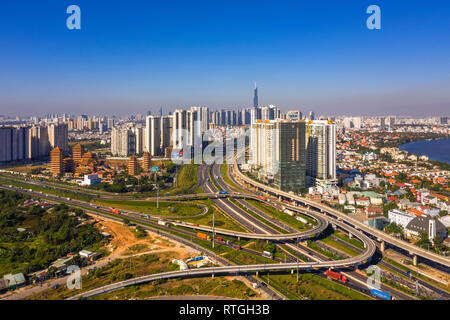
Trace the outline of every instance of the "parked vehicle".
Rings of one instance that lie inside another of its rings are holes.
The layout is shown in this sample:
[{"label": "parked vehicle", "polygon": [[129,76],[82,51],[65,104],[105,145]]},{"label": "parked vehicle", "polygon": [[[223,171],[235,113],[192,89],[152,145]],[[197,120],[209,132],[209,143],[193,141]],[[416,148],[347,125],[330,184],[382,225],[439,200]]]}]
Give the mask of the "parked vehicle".
[{"label": "parked vehicle", "polygon": [[264,201],[268,200],[264,197],[260,195],[259,194],[258,199],[259,199],[263,201]]}]

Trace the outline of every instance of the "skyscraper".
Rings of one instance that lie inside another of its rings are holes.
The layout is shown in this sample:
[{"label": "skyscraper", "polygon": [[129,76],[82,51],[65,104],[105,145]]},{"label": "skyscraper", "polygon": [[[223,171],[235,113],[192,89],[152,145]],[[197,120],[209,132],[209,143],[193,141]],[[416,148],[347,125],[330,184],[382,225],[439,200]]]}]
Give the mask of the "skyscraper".
[{"label": "skyscraper", "polygon": [[166,148],[170,147],[171,145],[171,138],[173,126],[173,117],[171,116],[164,116],[162,117],[161,118],[161,151],[165,152]]},{"label": "skyscraper", "polygon": [[277,119],[279,120],[267,120],[263,121],[259,120],[252,124],[252,142],[251,149],[252,165],[262,174],[268,178],[273,180],[274,185],[281,190],[286,191],[293,191],[297,192],[306,187],[306,161],[305,138],[305,121],[289,121]]},{"label": "skyscraper", "polygon": [[254,95],[253,100],[253,107],[256,108],[259,106],[258,99],[258,91],[257,86],[255,81]]},{"label": "skyscraper", "polygon": [[127,156],[136,154],[136,135],[132,129],[126,128],[113,128],[111,135],[111,152],[115,157],[116,155],[125,157]]},{"label": "skyscraper", "polygon": [[146,121],[146,151],[150,152],[152,156],[156,156],[160,154],[161,134],[161,118],[156,116],[147,116]]},{"label": "skyscraper", "polygon": [[[183,130],[187,130],[187,114],[186,110],[178,109],[174,111],[173,116],[173,127],[172,142],[173,148],[180,149],[182,148],[183,139],[187,139],[187,137],[183,137]],[[185,141],[184,144],[187,144],[187,141]]]},{"label": "skyscraper", "polygon": [[336,126],[332,121],[322,120],[316,120],[314,121],[310,120],[307,125],[306,130],[307,167],[306,172],[308,181],[308,185],[315,185],[317,180],[332,180],[336,179]]},{"label": "skyscraper", "polygon": [[68,150],[68,126],[67,124],[63,124],[53,123],[48,126],[48,137],[50,144],[51,149],[52,148],[59,147],[63,150],[61,151],[67,152]]}]

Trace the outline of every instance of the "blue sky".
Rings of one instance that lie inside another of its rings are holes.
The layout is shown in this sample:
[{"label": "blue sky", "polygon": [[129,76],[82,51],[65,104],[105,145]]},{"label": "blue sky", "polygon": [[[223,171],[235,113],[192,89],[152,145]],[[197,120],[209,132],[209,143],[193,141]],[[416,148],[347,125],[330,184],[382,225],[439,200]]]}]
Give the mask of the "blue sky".
[{"label": "blue sky", "polygon": [[[374,1],[281,1],[185,1],[106,1],[102,0],[38,1],[1,0],[0,8],[0,114],[21,115],[52,113],[125,114],[155,111],[161,106],[167,111],[194,105],[206,105],[213,109],[251,106],[253,82],[258,82],[261,105],[276,104],[284,110],[300,108],[304,112],[314,111],[318,114],[378,115],[389,114],[420,116],[448,114],[450,107],[450,18],[450,1]],[[82,13],[82,30],[73,31],[66,29],[66,8],[72,4],[79,5]],[[366,8],[373,3],[381,6],[382,30],[366,29]]]}]

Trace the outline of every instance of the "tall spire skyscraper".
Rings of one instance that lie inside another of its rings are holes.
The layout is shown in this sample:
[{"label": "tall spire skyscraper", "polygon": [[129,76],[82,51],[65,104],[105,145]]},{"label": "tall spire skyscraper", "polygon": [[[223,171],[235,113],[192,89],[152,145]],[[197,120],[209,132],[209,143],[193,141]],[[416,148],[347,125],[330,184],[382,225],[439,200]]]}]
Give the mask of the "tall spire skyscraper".
[{"label": "tall spire skyscraper", "polygon": [[256,81],[255,84],[254,94],[253,103],[253,107],[256,108],[258,107],[258,90],[256,85]]}]

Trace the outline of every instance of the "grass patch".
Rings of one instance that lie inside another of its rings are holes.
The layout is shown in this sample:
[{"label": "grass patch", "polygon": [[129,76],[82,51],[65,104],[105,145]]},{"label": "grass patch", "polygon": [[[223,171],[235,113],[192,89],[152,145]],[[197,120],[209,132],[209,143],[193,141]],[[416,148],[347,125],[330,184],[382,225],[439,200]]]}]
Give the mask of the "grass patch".
[{"label": "grass patch", "polygon": [[260,216],[248,208],[243,206],[243,205],[234,199],[235,198],[230,197],[229,200],[234,204],[251,215],[257,219],[270,227],[275,230],[283,234],[287,234],[288,232]]},{"label": "grass patch", "polygon": [[297,274],[271,274],[268,278],[267,274],[260,277],[265,281],[282,293],[285,292],[287,297],[292,300],[308,299],[311,300],[371,300],[371,298],[345,286],[335,282],[310,273],[299,273],[299,281],[297,282]]},{"label": "grass patch", "polygon": [[198,165],[194,164],[184,164],[181,168],[177,176],[177,185],[164,191],[167,193],[176,194],[188,194],[197,184],[197,173]]},{"label": "grass patch", "polygon": [[320,240],[322,242],[334,248],[338,249],[338,250],[347,254],[350,256],[357,256],[359,253],[356,251],[352,249],[347,246],[343,245],[343,244],[328,237],[329,238],[327,238]]},{"label": "grass patch", "polygon": [[199,295],[221,296],[246,300],[252,298],[257,297],[257,293],[252,289],[248,287],[241,281],[236,279],[230,280],[223,277],[217,277],[213,278],[189,279],[178,280],[173,279],[166,281],[154,281],[151,283],[128,287],[108,293],[96,296],[91,298],[93,300],[106,300],[143,299],[160,296]]},{"label": "grass patch", "polygon": [[95,200],[95,203],[105,206],[113,207],[119,209],[153,215],[160,216],[164,218],[176,217],[179,218],[189,218],[189,217],[201,214],[203,211],[202,207],[193,203],[177,202],[159,202],[159,208],[157,208],[157,203],[148,201],[138,201],[100,200]]},{"label": "grass patch", "polygon": [[340,239],[349,243],[360,249],[364,249],[364,244],[360,241],[354,238],[349,238],[347,234],[344,234],[338,231],[334,231],[333,235]]},{"label": "grass patch", "polygon": [[[278,220],[283,222],[299,231],[304,231],[310,229],[310,227],[290,216],[280,211],[279,211],[272,207],[264,204],[256,200],[251,199],[247,199],[246,202],[247,202],[256,208],[270,215]],[[300,215],[309,221],[308,219],[313,219]]]}]

